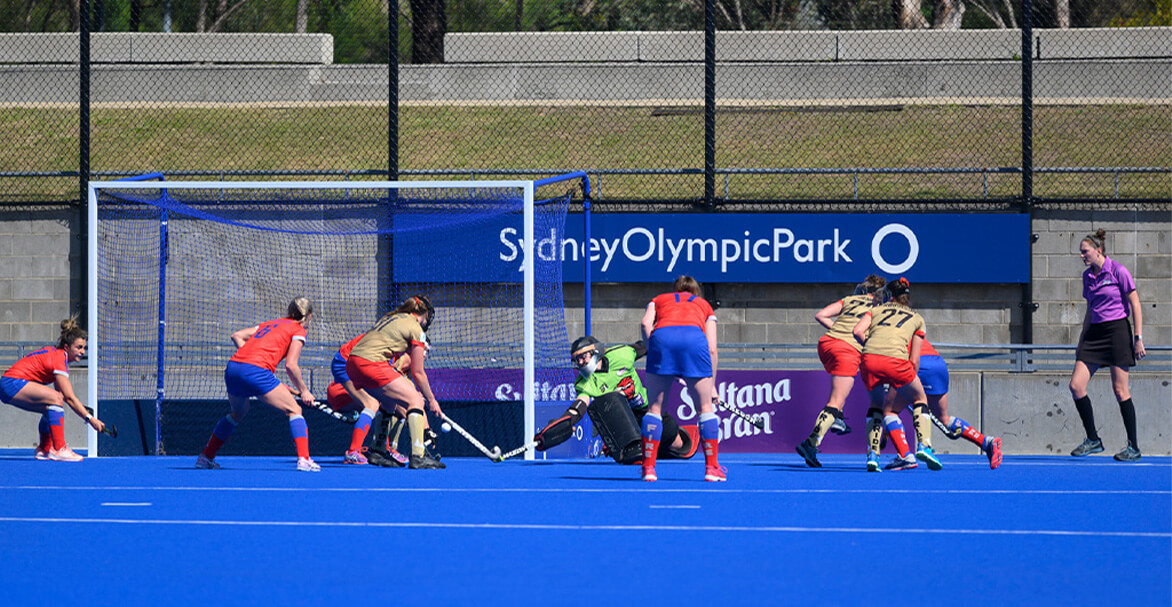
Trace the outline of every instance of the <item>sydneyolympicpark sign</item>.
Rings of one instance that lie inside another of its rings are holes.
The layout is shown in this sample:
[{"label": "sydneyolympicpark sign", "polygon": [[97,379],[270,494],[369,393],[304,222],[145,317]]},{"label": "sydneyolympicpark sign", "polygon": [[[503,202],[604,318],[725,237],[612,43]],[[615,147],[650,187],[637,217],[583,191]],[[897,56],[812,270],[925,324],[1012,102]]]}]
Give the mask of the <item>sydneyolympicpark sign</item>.
[{"label": "sydneyolympicpark sign", "polygon": [[[591,282],[663,282],[685,273],[705,282],[779,283],[857,282],[867,275],[904,276],[914,282],[953,283],[1027,283],[1030,249],[1028,214],[802,214],[695,213],[689,214],[593,214],[589,242],[580,215],[569,215],[564,230],[547,226],[536,231],[534,247],[538,260],[561,263],[565,282],[584,281],[584,259],[589,254]],[[472,265],[455,250],[439,277],[432,263],[425,279],[473,282],[504,282],[520,280],[524,251],[523,233],[519,224],[503,219],[493,226],[491,246],[479,250],[495,250],[495,259]],[[396,255],[396,277],[410,280],[417,262]],[[447,255],[444,251],[429,250],[431,257]]]}]

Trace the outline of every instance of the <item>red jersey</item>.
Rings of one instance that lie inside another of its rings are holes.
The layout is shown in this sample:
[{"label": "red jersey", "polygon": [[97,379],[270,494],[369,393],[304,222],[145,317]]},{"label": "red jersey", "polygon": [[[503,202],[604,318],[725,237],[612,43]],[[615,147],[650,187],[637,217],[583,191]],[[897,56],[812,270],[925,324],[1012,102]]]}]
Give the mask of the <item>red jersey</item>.
[{"label": "red jersey", "polygon": [[653,330],[661,327],[678,326],[694,326],[704,329],[708,319],[714,317],[714,313],[710,305],[705,299],[687,292],[661,294],[651,301],[655,306],[655,322]]},{"label": "red jersey", "polygon": [[298,321],[288,318],[283,318],[262,323],[257,330],[236,352],[229,361],[244,363],[274,371],[278,363],[285,358],[290,343],[294,340],[306,341],[306,330]]},{"label": "red jersey", "polygon": [[61,350],[54,347],[47,347],[25,355],[4,373],[4,377],[27,380],[43,384],[50,384],[54,382],[56,373],[69,377],[67,366],[67,354],[65,350]]},{"label": "red jersey", "polygon": [[343,359],[349,359],[350,354],[355,346],[366,334],[360,334],[339,348],[339,353]]},{"label": "red jersey", "polygon": [[939,352],[925,339],[923,339],[921,349],[921,356],[927,356],[932,355],[939,356]]}]

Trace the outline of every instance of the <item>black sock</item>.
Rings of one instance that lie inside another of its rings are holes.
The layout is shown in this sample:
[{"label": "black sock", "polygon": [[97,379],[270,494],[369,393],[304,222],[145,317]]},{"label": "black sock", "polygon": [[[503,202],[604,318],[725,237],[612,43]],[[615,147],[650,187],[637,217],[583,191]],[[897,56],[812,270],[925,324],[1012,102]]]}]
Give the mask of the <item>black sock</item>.
[{"label": "black sock", "polygon": [[1138,450],[1136,423],[1136,415],[1134,406],[1131,398],[1119,402],[1119,404],[1123,419],[1129,444]]},{"label": "black sock", "polygon": [[1088,439],[1096,441],[1100,440],[1095,427],[1093,411],[1091,402],[1089,395],[1073,400],[1085,429]]}]

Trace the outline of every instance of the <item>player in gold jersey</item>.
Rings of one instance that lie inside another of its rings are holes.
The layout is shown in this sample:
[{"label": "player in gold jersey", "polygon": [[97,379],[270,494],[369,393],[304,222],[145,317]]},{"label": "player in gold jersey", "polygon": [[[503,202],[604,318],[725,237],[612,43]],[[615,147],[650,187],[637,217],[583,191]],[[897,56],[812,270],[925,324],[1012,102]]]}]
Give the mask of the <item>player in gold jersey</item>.
[{"label": "player in gold jersey", "polygon": [[810,436],[797,446],[796,450],[810,467],[822,467],[817,458],[817,450],[827,432],[832,431],[839,435],[849,433],[850,429],[843,420],[843,411],[846,399],[853,385],[861,363],[862,345],[851,332],[864,313],[882,302],[886,279],[872,274],[856,287],[854,294],[843,298],[826,306],[816,314],[814,319],[828,330],[818,342],[818,353],[825,369],[831,376],[831,389],[825,408],[819,413]]},{"label": "player in gold jersey", "polygon": [[[868,412],[868,440],[867,471],[879,471],[879,451],[884,427],[900,454],[886,469],[905,470],[917,467],[916,457],[911,453],[902,423],[897,415],[903,407],[900,399],[884,405],[884,393],[881,384],[886,384],[912,403],[915,410],[927,407],[927,398],[917,374],[922,342],[925,336],[925,324],[923,318],[910,307],[910,283],[903,277],[886,285],[892,300],[864,313],[852,332],[863,343],[861,373],[864,384],[871,396],[871,407]],[[938,461],[933,458],[925,461],[933,470],[941,468]]]}]

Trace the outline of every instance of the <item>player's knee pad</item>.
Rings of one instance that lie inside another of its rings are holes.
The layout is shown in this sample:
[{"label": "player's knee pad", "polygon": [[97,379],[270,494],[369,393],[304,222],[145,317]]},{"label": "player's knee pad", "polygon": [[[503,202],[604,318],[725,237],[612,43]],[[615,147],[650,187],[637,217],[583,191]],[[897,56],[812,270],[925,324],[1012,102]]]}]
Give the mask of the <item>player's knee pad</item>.
[{"label": "player's knee pad", "polygon": [[587,409],[589,415],[608,452],[616,462],[624,464],[634,463],[641,460],[642,452],[642,439],[640,427],[625,397],[615,391],[595,398]]}]

